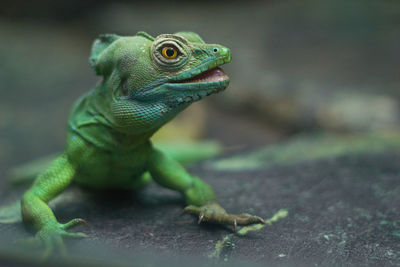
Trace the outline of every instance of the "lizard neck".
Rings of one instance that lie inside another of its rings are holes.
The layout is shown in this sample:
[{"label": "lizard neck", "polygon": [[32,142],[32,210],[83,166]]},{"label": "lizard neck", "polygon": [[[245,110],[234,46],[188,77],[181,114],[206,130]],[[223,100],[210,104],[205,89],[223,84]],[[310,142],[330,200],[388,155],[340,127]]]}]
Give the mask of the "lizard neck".
[{"label": "lizard neck", "polygon": [[[189,105],[182,105],[178,107],[171,107],[160,99],[153,102],[141,102],[134,100],[121,98],[117,100],[113,100],[111,90],[106,90],[105,84],[101,84],[91,92],[83,96],[75,105],[70,118],[70,122],[78,128],[84,127],[86,131],[90,130],[92,136],[96,136],[96,139],[108,139],[107,144],[112,139],[112,143],[122,147],[130,147],[142,142],[146,141],[160,128],[176,116],[180,112]],[[96,130],[91,128],[97,128]]]}]

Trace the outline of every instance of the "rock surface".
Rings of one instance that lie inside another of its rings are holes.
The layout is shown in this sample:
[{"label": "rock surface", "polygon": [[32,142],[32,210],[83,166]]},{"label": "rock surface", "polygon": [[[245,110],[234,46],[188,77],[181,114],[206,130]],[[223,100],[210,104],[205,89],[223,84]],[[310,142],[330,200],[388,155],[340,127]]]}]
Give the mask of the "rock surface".
[{"label": "rock surface", "polygon": [[[156,266],[160,261],[174,265],[177,260],[201,265],[213,262],[236,266],[245,263],[249,265],[294,265],[298,266],[357,265],[386,266],[400,264],[400,174],[399,170],[400,154],[399,150],[389,148],[384,151],[331,155],[283,165],[278,164],[255,170],[220,171],[210,167],[210,161],[194,165],[188,169],[208,182],[216,189],[221,203],[230,211],[254,213],[267,219],[276,216],[265,228],[241,236],[232,232],[231,228],[211,225],[197,225],[195,218],[188,216],[179,216],[183,206],[182,198],[175,193],[153,185],[136,195],[129,192],[95,192],[72,187],[54,202],[56,216],[62,221],[78,217],[85,218],[89,223],[89,227],[77,229],[93,236],[91,240],[69,242],[73,257],[65,261],[73,263],[88,260],[93,263],[96,259],[111,263],[129,264],[134,256],[140,262]],[[30,234],[20,223],[9,225],[0,225],[0,235],[3,240],[26,237]],[[10,198],[10,192],[3,192],[2,200]],[[14,259],[8,261],[19,262]]]}]

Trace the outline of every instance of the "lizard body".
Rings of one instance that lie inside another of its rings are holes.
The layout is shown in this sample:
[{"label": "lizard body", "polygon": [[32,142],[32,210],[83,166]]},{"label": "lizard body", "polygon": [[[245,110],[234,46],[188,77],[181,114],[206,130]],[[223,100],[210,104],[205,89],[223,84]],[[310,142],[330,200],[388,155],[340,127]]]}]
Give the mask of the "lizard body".
[{"label": "lizard body", "polygon": [[68,122],[68,133],[64,152],[53,160],[49,167],[40,174],[31,187],[23,196],[21,202],[22,219],[27,224],[33,225],[37,230],[36,239],[43,243],[51,252],[54,246],[63,249],[62,237],[85,237],[84,233],[74,233],[66,231],[71,227],[85,222],[81,219],[74,219],[64,224],[59,223],[47,203],[63,191],[73,182],[89,187],[103,189],[116,188],[137,190],[153,180],[162,186],[180,192],[183,196],[187,205],[183,212],[199,215],[199,222],[204,221],[221,224],[244,225],[264,222],[261,218],[246,214],[236,215],[228,214],[217,202],[215,194],[211,187],[199,178],[191,175],[176,161],[153,146],[149,139],[157,130],[192,103],[226,88],[229,83],[229,78],[218,66],[231,62],[231,54],[228,48],[215,44],[206,44],[197,34],[190,32],[181,32],[174,34],[162,34],[155,38],[143,32],[139,32],[135,36],[123,37],[112,34],[102,35],[93,44],[90,63],[95,72],[103,77],[102,82],[92,91],[84,95],[74,104]]}]

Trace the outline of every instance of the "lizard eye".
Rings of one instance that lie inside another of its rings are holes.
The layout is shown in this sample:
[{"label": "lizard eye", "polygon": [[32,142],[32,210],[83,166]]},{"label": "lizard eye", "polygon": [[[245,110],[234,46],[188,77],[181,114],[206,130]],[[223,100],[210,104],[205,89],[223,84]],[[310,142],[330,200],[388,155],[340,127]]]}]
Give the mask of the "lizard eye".
[{"label": "lizard eye", "polygon": [[176,48],[172,46],[167,46],[163,47],[161,52],[162,52],[163,57],[165,57],[167,59],[175,59],[177,57],[178,53],[178,52],[177,48]]},{"label": "lizard eye", "polygon": [[159,38],[155,40],[151,47],[151,56],[154,61],[159,67],[166,68],[170,70],[179,68],[186,64],[188,59],[191,52],[190,48],[178,38],[176,39],[172,37],[167,38],[163,35],[160,37],[156,37]]}]

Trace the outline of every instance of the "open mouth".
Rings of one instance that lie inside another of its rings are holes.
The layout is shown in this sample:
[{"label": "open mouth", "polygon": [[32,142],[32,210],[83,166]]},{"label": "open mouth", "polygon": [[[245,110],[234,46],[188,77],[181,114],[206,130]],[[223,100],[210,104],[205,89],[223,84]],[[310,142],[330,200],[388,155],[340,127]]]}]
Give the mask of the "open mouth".
[{"label": "open mouth", "polygon": [[219,67],[215,67],[215,68],[205,71],[193,77],[187,79],[175,81],[172,83],[216,83],[228,81],[229,79],[228,75]]}]

